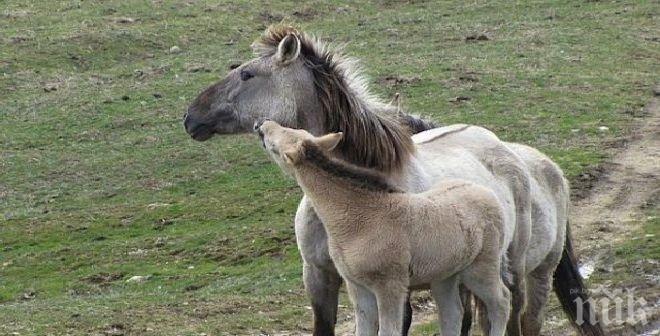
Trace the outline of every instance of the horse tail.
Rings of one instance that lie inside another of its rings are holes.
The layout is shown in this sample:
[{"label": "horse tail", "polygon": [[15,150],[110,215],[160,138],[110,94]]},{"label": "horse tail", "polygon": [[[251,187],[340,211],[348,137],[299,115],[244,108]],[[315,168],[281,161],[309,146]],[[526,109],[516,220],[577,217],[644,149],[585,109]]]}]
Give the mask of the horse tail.
[{"label": "horse tail", "polygon": [[439,127],[435,122],[413,115],[407,114],[402,114],[398,117],[400,118],[400,123],[408,127],[411,133],[415,134],[431,129]]},{"label": "horse tail", "polygon": [[[570,231],[567,225],[566,237],[561,259],[557,267],[554,272],[553,281],[553,288],[560,302],[563,309],[569,316],[571,322],[580,333],[585,336],[601,336],[605,334],[596,317],[592,320],[596,315],[593,310],[583,279],[579,272],[577,265],[577,259],[574,254],[571,239]],[[578,311],[580,311],[582,316],[578,316]]]}]

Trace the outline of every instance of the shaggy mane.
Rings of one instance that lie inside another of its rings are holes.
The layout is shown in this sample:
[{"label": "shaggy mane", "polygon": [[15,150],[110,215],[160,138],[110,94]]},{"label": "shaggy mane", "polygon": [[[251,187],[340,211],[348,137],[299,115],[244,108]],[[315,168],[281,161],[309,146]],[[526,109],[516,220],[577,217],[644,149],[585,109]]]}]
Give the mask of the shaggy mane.
[{"label": "shaggy mane", "polygon": [[376,170],[357,166],[349,163],[329,156],[317,145],[309,140],[302,142],[302,156],[304,161],[332,175],[348,182],[353,186],[371,191],[377,191],[391,193],[401,193],[403,191],[390,183],[382,173]]},{"label": "shaggy mane", "polygon": [[274,55],[281,40],[288,35],[295,35],[301,42],[301,58],[313,74],[315,88],[324,114],[325,133],[343,131],[344,137],[337,150],[350,162],[369,168],[374,168],[384,172],[391,172],[401,169],[414,153],[415,149],[408,126],[416,126],[399,113],[396,107],[383,103],[369,93],[367,85],[354,60],[343,55],[340,50],[330,50],[327,44],[315,37],[285,25],[273,25],[268,28],[258,40],[252,44],[256,56],[265,57]]}]

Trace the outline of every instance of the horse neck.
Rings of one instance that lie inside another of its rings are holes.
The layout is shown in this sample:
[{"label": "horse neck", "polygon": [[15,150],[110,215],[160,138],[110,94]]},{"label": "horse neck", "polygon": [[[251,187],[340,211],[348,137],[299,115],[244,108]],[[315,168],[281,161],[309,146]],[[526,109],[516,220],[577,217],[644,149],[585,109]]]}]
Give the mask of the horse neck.
[{"label": "horse neck", "polygon": [[[298,128],[304,129],[316,136],[320,136],[338,130],[329,130],[325,122],[325,117],[323,113],[319,113],[322,107],[318,100],[315,96],[314,99],[310,99],[300,104],[297,117]],[[417,163],[416,157],[417,153],[412,153],[410,158],[401,169],[390,171],[380,171],[390,178],[393,184],[405,190],[422,190],[426,188],[419,188],[418,177],[420,168]],[[365,106],[369,106],[370,113],[396,113],[396,109],[387,105],[375,106],[364,101],[360,98],[356,98],[361,100],[361,104]],[[332,155],[337,158],[355,165],[362,166],[361,163],[344,156],[333,150]]]},{"label": "horse neck", "polygon": [[388,203],[393,194],[382,191],[373,191],[355,186],[350,182],[326,172],[310,163],[304,163],[296,168],[295,176],[305,195],[311,199],[315,210],[321,219],[329,233],[345,234],[359,229],[349,220],[355,218],[365,218],[370,210],[379,208],[379,205]]}]

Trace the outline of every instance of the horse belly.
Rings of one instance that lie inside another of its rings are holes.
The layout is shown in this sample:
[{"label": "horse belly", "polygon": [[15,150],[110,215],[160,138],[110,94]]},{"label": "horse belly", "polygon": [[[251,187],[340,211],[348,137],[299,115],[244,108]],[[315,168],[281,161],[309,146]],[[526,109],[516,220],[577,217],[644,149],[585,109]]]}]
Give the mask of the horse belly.
[{"label": "horse belly", "polygon": [[533,184],[533,191],[535,191],[535,197],[532,203],[532,233],[530,241],[530,247],[527,252],[526,268],[531,271],[540,265],[556,244],[558,238],[557,215],[557,206],[552,198],[539,190]]},{"label": "horse belly", "polygon": [[424,170],[428,175],[432,185],[448,179],[462,179],[486,187],[494,192],[502,208],[503,212],[505,228],[504,237],[505,246],[509,245],[513,238],[516,222],[515,204],[514,197],[509,186],[509,182],[493,175],[491,171],[471,153],[468,150],[460,148],[438,148],[429,144],[419,146],[419,160],[423,164]]}]

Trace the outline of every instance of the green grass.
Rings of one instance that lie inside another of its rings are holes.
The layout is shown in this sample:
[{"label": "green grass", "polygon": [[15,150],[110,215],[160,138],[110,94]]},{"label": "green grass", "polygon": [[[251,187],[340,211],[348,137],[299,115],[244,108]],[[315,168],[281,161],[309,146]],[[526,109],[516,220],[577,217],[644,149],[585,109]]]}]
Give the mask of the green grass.
[{"label": "green grass", "polygon": [[[144,335],[243,334],[310,328],[311,315],[301,282],[301,268],[292,227],[293,212],[301,195],[294,182],[283,177],[267,159],[252,135],[224,136],[202,144],[191,141],[180,124],[183,111],[195,95],[222,75],[230,64],[250,58],[249,44],[270,23],[286,18],[335,42],[348,42],[348,53],[361,59],[377,93],[385,97],[401,91],[408,109],[446,123],[463,122],[483,125],[497,132],[504,139],[534,145],[554,157],[577,185],[579,174],[604,160],[606,143],[629,132],[629,125],[645,103],[659,71],[657,5],[650,1],[604,2],[412,2],[382,1],[370,3],[285,2],[269,5],[245,2],[191,1],[40,1],[4,0],[0,14],[0,319],[0,334],[17,332],[22,335],[123,333]],[[396,86],[380,85],[380,79],[390,75],[420,80]],[[465,42],[466,35],[485,32],[489,41]],[[148,281],[138,284],[124,281],[135,275],[152,275]],[[93,275],[114,274],[112,281],[94,281]],[[471,98],[459,104],[449,101],[458,95]],[[189,72],[197,64],[211,71]],[[647,253],[627,247],[630,254]],[[182,52],[169,52],[174,45]]]}]

